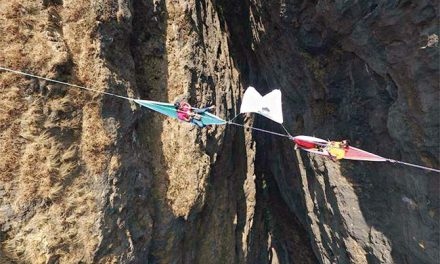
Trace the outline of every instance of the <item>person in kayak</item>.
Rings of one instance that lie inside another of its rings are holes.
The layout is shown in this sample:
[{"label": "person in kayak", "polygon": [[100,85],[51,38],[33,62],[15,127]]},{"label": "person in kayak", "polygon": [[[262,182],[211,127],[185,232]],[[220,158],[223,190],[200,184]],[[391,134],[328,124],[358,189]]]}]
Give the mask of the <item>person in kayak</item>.
[{"label": "person in kayak", "polygon": [[330,157],[333,161],[343,159],[349,147],[348,141],[346,140],[344,140],[339,142],[337,141],[331,141],[327,144],[326,149],[330,156]]},{"label": "person in kayak", "polygon": [[215,109],[214,105],[209,107],[201,108],[197,108],[191,107],[190,103],[184,102],[177,102],[173,105],[177,111],[177,115],[178,119],[187,122],[194,124],[201,128],[203,128],[207,126],[202,122],[200,114],[204,113],[211,110]]}]

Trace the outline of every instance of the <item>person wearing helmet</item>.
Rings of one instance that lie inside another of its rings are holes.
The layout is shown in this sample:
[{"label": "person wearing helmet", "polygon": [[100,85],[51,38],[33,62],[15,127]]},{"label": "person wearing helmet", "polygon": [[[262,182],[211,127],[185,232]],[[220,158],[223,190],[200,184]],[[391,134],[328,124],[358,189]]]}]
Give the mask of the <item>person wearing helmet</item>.
[{"label": "person wearing helmet", "polygon": [[207,126],[202,122],[200,114],[204,113],[211,110],[215,108],[215,106],[213,106],[202,108],[197,108],[191,107],[189,103],[185,102],[176,102],[174,105],[177,111],[177,115],[178,119],[187,122],[189,122],[196,125],[201,128],[203,128]]}]

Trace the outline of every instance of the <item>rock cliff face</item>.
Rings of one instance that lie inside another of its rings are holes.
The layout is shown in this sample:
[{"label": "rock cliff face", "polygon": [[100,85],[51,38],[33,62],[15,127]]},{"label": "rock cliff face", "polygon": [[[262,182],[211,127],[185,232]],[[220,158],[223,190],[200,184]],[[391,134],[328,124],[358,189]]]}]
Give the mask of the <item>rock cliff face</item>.
[{"label": "rock cliff face", "polygon": [[[48,82],[0,72],[0,263],[436,263],[439,257],[440,175],[388,164],[343,161],[338,163],[296,151],[288,140],[229,126],[218,126],[211,130],[199,129],[141,108],[132,102],[79,90]],[[170,102],[182,97],[197,106],[216,104],[216,114],[226,119],[236,116],[244,89],[251,84],[264,93],[276,88],[282,89],[285,125],[293,133],[336,139],[350,139],[352,144],[384,156],[439,168],[439,90],[438,5],[433,1],[329,1],[257,0],[237,1],[213,0],[69,1],[65,0],[21,1],[0,2],[0,65],[124,96]],[[238,117],[240,122],[282,132],[278,125],[259,117]]]}]

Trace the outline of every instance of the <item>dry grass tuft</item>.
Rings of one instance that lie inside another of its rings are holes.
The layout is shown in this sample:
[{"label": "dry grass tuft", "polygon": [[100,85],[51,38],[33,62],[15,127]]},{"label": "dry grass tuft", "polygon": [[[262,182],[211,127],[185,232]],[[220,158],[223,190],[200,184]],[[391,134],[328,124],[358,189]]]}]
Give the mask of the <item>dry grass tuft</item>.
[{"label": "dry grass tuft", "polygon": [[95,174],[99,174],[103,172],[105,168],[107,162],[106,153],[109,147],[115,139],[110,136],[106,132],[103,121],[101,117],[100,109],[98,105],[94,104],[88,104],[83,110],[83,125],[82,123],[83,132],[81,135],[81,144],[80,146],[82,155],[84,160],[86,160],[88,165],[89,164],[93,166],[88,166],[88,169]]},{"label": "dry grass tuft", "polygon": [[[80,110],[85,103],[86,96],[76,96],[74,90],[64,93],[54,92],[44,93],[45,82],[36,81],[9,73],[0,72],[0,184],[7,193],[0,200],[0,208],[11,208],[11,217],[5,220],[10,227],[1,243],[0,252],[17,262],[40,263],[66,263],[93,262],[93,255],[100,241],[100,209],[97,204],[101,198],[96,196],[95,179],[89,175],[101,175],[106,165],[106,151],[114,140],[107,133],[97,104],[87,106],[83,117]],[[0,42],[0,65],[44,76],[58,76],[57,66],[64,66],[69,59],[83,72],[93,72],[96,65],[95,47],[90,38],[91,29],[96,27],[88,1],[65,2],[66,7],[44,8],[40,2],[27,0],[21,1],[12,0],[0,2],[0,31],[2,35]],[[55,85],[50,85],[55,89],[65,89]],[[64,22],[65,16],[70,23]],[[83,128],[84,133],[79,136]],[[95,76],[91,80],[97,80]]]}]

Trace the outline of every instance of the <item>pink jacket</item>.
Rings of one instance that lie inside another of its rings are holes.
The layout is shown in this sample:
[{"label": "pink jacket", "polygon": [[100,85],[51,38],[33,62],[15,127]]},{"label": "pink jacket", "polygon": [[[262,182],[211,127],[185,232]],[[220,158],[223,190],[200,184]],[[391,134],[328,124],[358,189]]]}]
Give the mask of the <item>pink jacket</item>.
[{"label": "pink jacket", "polygon": [[189,121],[190,120],[190,116],[189,114],[191,110],[191,108],[189,104],[185,103],[181,103],[181,105],[178,110],[177,115],[178,119],[185,121]]}]

